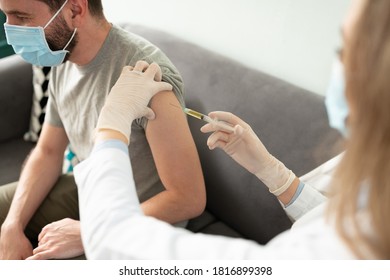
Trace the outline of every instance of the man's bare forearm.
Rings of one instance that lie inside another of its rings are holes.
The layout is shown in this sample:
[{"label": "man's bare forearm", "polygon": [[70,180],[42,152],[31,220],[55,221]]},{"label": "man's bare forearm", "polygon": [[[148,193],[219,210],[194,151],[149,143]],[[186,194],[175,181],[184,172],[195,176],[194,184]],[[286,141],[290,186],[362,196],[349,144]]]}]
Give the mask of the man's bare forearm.
[{"label": "man's bare forearm", "polygon": [[48,153],[39,147],[38,147],[33,150],[24,167],[6,220],[4,225],[17,225],[24,229],[30,219],[49,192],[60,175],[62,160],[59,156],[53,153]]}]

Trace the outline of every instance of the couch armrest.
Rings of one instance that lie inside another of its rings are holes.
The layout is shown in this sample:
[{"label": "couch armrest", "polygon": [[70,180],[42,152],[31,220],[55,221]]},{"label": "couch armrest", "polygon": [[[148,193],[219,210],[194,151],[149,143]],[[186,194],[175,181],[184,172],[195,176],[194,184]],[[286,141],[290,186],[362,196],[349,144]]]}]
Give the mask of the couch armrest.
[{"label": "couch armrest", "polygon": [[22,137],[23,133],[27,131],[29,124],[31,111],[33,90],[32,79],[32,66],[24,61],[17,55],[13,55],[6,58],[0,59],[0,138],[0,142],[15,138]]}]

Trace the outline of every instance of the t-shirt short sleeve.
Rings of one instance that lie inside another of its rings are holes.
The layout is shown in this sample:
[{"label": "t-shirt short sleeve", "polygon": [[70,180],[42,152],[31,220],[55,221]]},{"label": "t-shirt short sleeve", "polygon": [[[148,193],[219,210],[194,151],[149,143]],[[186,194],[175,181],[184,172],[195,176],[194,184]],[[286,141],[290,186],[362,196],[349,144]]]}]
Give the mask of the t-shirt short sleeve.
[{"label": "t-shirt short sleeve", "polygon": [[[54,82],[50,82],[52,83],[49,83],[49,87],[48,92],[49,90],[49,95],[47,107],[46,111],[45,122],[53,126],[60,127],[64,127],[60,117],[59,114],[54,93],[54,89],[53,86]],[[53,81],[55,79],[55,75],[52,73],[56,71],[53,68],[50,79]]]},{"label": "t-shirt short sleeve", "polygon": [[[160,64],[160,65],[162,72],[162,81],[166,82],[172,85],[174,94],[183,108],[185,107],[184,96],[184,86],[183,81],[180,75],[177,71],[176,69],[170,69],[170,67],[167,67],[162,64]],[[148,122],[148,119],[144,117],[143,118],[137,119],[135,122],[139,125],[141,125],[145,130]]]}]

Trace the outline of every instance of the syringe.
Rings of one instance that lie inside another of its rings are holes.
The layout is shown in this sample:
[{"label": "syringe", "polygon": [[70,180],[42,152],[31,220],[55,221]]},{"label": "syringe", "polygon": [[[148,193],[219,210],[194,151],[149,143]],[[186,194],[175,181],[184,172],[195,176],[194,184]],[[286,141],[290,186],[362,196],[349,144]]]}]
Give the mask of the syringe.
[{"label": "syringe", "polygon": [[234,127],[233,127],[222,121],[215,120],[211,118],[208,116],[196,111],[192,110],[193,109],[184,108],[183,110],[186,114],[198,119],[199,119],[217,126],[224,130],[231,132],[234,132]]}]

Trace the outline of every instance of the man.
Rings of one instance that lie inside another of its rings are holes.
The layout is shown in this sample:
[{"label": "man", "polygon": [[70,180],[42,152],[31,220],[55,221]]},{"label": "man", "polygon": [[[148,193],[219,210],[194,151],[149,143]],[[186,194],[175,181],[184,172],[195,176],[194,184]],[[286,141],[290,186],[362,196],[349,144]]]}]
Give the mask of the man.
[{"label": "man", "polygon": [[[183,106],[183,86],[181,78],[175,67],[160,50],[142,38],[109,23],[105,18],[100,0],[0,0],[0,8],[7,16],[5,27],[8,42],[13,45],[15,52],[31,63],[43,66],[53,66],[50,79],[48,107],[40,138],[36,147],[29,157],[17,185],[11,184],[0,188],[0,223],[2,223],[0,239],[0,259],[24,259],[28,257],[35,259],[72,258],[83,254],[80,231],[76,185],[72,176],[59,176],[65,147],[70,142],[79,160],[84,160],[91,151],[97,119],[106,97],[125,65],[131,65],[143,70],[152,60],[162,66],[162,80],[172,85],[174,90],[164,91],[155,96],[150,104],[157,117],[152,122],[143,117],[134,121],[131,128],[132,136],[129,152],[138,194],[144,213],[173,224],[185,221],[201,213],[205,205],[205,190],[198,155],[185,118],[181,111],[170,105]],[[35,250],[30,242],[38,244]]]}]

